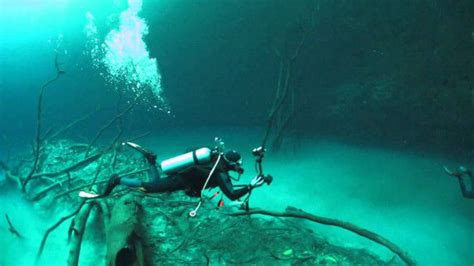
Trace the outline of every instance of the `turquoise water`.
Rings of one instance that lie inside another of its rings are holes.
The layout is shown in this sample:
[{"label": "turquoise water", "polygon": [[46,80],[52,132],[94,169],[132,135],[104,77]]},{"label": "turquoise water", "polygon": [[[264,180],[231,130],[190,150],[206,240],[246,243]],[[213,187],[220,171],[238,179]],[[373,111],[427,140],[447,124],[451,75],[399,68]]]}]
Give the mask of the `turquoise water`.
[{"label": "turquoise water", "polygon": [[[422,265],[461,265],[473,260],[472,249],[474,245],[472,235],[474,208],[470,201],[461,197],[457,182],[440,171],[440,165],[456,163],[439,157],[374,148],[367,148],[326,140],[303,139],[298,150],[288,149],[277,155],[268,155],[264,170],[274,175],[275,182],[256,191],[251,198],[251,206],[279,211],[291,205],[319,215],[348,221],[376,232],[404,248]],[[44,230],[57,220],[48,216],[44,210],[36,209],[15,193],[5,191],[1,198],[7,212],[19,230],[29,238],[20,240],[7,233],[2,245],[10,252],[3,253],[4,264],[31,265]],[[156,133],[156,136],[143,139],[140,143],[154,149],[160,158],[167,158],[177,154],[179,150],[195,143],[204,143],[208,132],[219,133],[227,138],[227,145],[243,151],[244,166],[247,171],[240,182],[247,183],[253,177],[251,149],[253,144],[245,139],[260,136],[260,131],[253,129],[243,129],[244,135],[225,128],[205,128],[194,134],[177,131],[165,133]],[[393,256],[389,251],[352,233],[336,228],[306,224],[334,244],[355,248],[364,248],[388,260]],[[46,249],[41,261],[45,265],[63,265],[68,258],[66,239],[68,224],[66,223],[51,235],[48,246],[55,249]],[[96,253],[100,248],[92,237],[84,243],[81,261],[87,265],[97,261]],[[68,213],[57,208],[57,215]],[[31,255],[18,257],[19,252]]]},{"label": "turquoise water", "polygon": [[[403,248],[422,265],[471,265],[474,261],[474,200],[462,198],[457,180],[444,174],[443,167],[473,166],[474,93],[473,88],[474,36],[472,31],[474,8],[472,1],[401,1],[395,2],[367,1],[299,1],[133,0],[78,1],[74,0],[0,0],[0,160],[14,166],[14,171],[28,171],[32,160],[31,151],[37,135],[38,96],[43,85],[61,71],[59,78],[43,89],[40,136],[45,139],[79,118],[78,123],[54,138],[89,145],[105,125],[112,121],[93,146],[105,148],[115,139],[120,142],[145,134],[137,143],[155,151],[160,161],[177,155],[189,148],[212,145],[215,136],[223,138],[227,147],[240,150],[246,171],[240,182],[247,184],[254,176],[252,149],[261,145],[275,103],[281,102],[271,126],[264,165],[265,172],[274,175],[274,182],[255,191],[251,199],[251,206],[278,211],[293,206],[315,214],[348,221],[378,233]],[[27,200],[28,196],[6,180],[4,171],[0,171],[0,214],[7,213],[25,239],[20,239],[9,233],[7,222],[0,218],[0,265],[33,265],[44,230],[70,211],[70,206],[46,206]],[[370,251],[388,262],[393,254],[378,245],[338,228],[302,223],[333,244]],[[51,235],[39,265],[64,265],[68,256],[67,221]],[[104,246],[94,238],[93,230],[86,233],[82,248],[80,265],[103,265],[105,253]],[[276,146],[279,132],[282,138],[281,146]],[[120,119],[111,120],[124,112]]]}]

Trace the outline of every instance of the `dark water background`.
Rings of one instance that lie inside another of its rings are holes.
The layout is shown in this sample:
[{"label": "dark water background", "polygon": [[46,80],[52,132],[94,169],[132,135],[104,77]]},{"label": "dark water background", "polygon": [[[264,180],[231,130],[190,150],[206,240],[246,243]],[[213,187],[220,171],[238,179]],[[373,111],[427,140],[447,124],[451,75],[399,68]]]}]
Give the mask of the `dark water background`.
[{"label": "dark water background", "polygon": [[[293,66],[291,84],[297,89],[296,110],[288,134],[336,136],[348,141],[459,153],[472,150],[474,143],[472,135],[474,104],[473,88],[474,24],[474,3],[470,1],[293,1],[199,1],[179,0],[175,1],[145,1],[141,15],[149,24],[149,34],[145,39],[152,57],[156,57],[163,77],[164,94],[172,110],[172,115],[136,109],[129,118],[129,127],[145,130],[161,130],[168,127],[219,126],[252,126],[263,127],[277,82],[279,62],[271,47],[294,47],[303,33],[303,28],[311,23],[314,27]],[[47,90],[45,97],[45,124],[56,127],[92,111],[100,104],[102,112],[75,133],[89,136],[115,113],[117,96],[112,85],[107,85],[85,56],[84,13],[91,10],[95,15],[99,34],[105,35],[114,24],[110,15],[124,10],[127,3],[119,1],[101,1],[97,3],[67,4],[61,9],[50,12],[45,8],[34,13],[14,1],[2,0],[2,18],[0,105],[0,130],[6,138],[26,141],[32,138],[34,132],[36,100],[40,84],[54,75],[54,40],[62,33],[63,39],[59,58],[67,74]],[[377,97],[379,91],[389,91],[389,98]],[[313,22],[310,21],[313,5],[318,5]]]}]

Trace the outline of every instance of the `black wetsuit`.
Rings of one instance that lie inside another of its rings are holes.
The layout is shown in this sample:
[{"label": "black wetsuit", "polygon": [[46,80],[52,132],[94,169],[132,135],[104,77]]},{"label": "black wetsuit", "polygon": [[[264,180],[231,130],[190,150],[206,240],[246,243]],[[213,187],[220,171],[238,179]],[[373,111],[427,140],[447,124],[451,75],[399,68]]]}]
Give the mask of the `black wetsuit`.
[{"label": "black wetsuit", "polygon": [[[141,186],[148,192],[170,192],[180,190],[184,190],[189,196],[199,197],[208,176],[217,159],[215,156],[210,163],[204,165],[194,166],[188,168],[175,174],[170,175],[166,177],[161,178],[159,172],[156,168],[156,165],[152,165],[150,173],[153,181],[147,182],[141,182]],[[217,166],[206,187],[206,188],[219,187],[226,196],[231,200],[235,200],[249,193],[251,189],[250,186],[244,186],[241,188],[235,188],[228,171],[232,171],[232,168],[222,157]]]}]

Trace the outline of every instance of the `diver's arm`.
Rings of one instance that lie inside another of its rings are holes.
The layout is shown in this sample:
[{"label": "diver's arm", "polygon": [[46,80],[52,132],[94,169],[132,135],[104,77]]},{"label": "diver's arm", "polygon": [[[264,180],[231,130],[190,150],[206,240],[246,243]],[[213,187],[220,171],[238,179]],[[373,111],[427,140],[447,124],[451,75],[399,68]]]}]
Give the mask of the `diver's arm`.
[{"label": "diver's arm", "polygon": [[220,188],[227,197],[232,200],[236,200],[245,195],[251,191],[251,187],[250,186],[246,186],[242,188],[238,189],[234,189],[234,187],[231,182],[228,174],[224,172],[221,172],[216,175],[217,182]]}]

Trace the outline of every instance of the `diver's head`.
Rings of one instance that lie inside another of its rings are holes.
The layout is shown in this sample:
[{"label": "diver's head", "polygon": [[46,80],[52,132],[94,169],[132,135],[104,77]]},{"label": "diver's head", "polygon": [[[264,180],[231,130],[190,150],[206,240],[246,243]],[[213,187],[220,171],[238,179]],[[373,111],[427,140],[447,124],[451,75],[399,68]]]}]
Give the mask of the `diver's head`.
[{"label": "diver's head", "polygon": [[241,174],[245,171],[244,170],[242,167],[242,158],[240,154],[237,151],[233,150],[229,150],[224,153],[223,157],[227,164],[229,168],[229,170],[232,170],[237,172],[240,174]]}]

